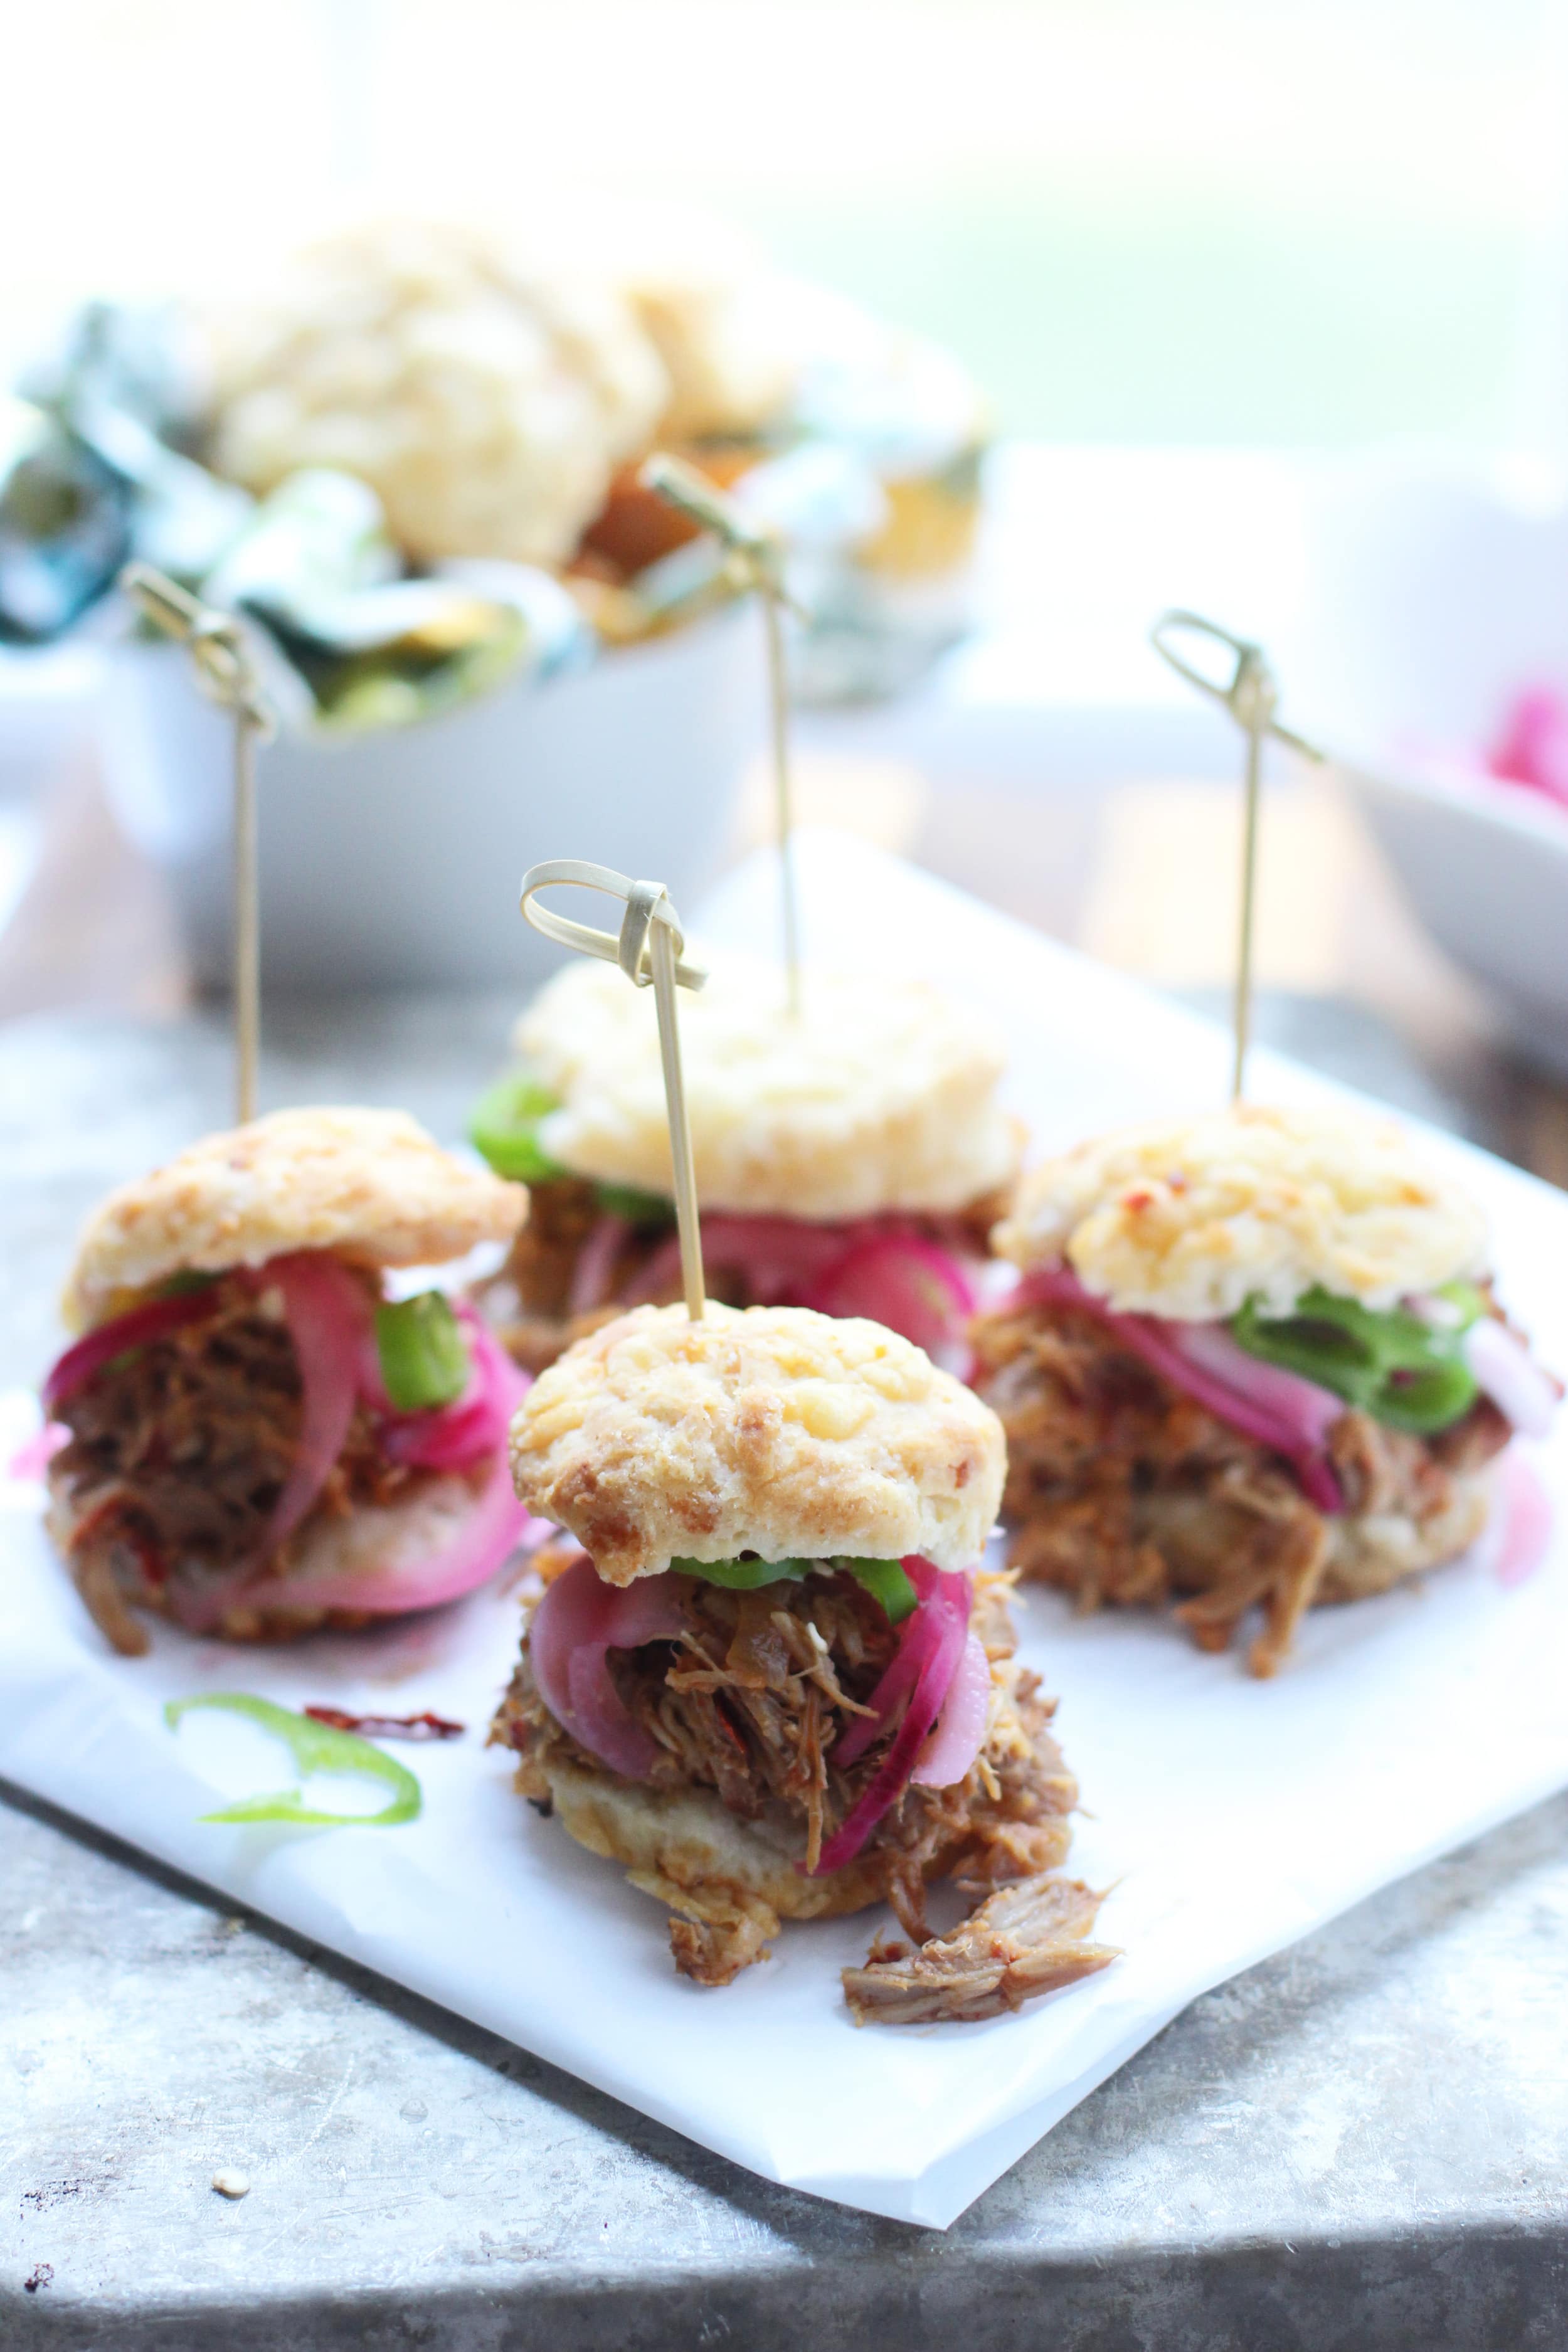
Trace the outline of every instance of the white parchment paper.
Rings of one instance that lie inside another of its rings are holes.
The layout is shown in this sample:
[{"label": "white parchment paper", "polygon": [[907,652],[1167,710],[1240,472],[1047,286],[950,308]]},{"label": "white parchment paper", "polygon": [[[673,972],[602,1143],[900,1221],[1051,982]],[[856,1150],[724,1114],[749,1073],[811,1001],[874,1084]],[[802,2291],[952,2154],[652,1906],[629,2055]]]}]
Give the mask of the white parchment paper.
[{"label": "white parchment paper", "polygon": [[[518,1639],[516,1598],[491,1594],[381,1633],[249,1653],[163,1633],[142,1661],[110,1656],[47,1550],[35,1485],[0,1483],[0,1773],[269,1916],[500,2032],[768,2178],[877,2212],[944,2228],[1012,2161],[1198,1993],[1342,1912],[1366,1894],[1568,1783],[1568,1545],[1521,1587],[1499,1582],[1493,1544],[1414,1590],[1309,1619],[1294,1662],[1275,1684],[1253,1684],[1233,1657],[1202,1657],[1166,1622],[1122,1615],[1077,1622],[1053,1595],[1030,1595],[1021,1612],[1024,1654],[1061,1699],[1057,1727],[1093,1816],[1080,1822],[1071,1867],[1112,1892],[1100,1930],[1125,1957],[1089,1982],[984,2026],[856,2030],[840,2002],[837,1969],[862,1955],[879,1916],[784,1928],[773,1957],[721,1993],[696,1990],[672,1972],[660,1910],[514,1797],[505,1754],[480,1743]],[[830,836],[803,836],[799,854],[809,933],[822,960],[928,970],[991,1006],[1010,1034],[1013,1097],[1043,1143],[1061,1143],[1114,1118],[1225,1097],[1226,1043],[1216,1031],[879,854]],[[238,1687],[280,1700],[405,1714],[430,1707],[470,1727],[462,1742],[397,1749],[423,1781],[423,1817],[397,1830],[211,1827],[195,1817],[230,1796],[289,1783],[288,1759],[258,1734],[197,1717],[171,1735],[161,1712],[172,1696]],[[1451,1139],[1433,1138],[1490,1211],[1503,1291],[1548,1361],[1568,1366],[1568,1200]],[[703,937],[755,947],[774,935],[773,877],[765,858],[741,870],[709,908]],[[1334,1091],[1261,1055],[1252,1091],[1279,1097]],[[0,1400],[0,1460],[37,1420],[27,1400]],[[1538,1466],[1560,1506],[1568,1485],[1568,1446],[1542,1448]]]}]

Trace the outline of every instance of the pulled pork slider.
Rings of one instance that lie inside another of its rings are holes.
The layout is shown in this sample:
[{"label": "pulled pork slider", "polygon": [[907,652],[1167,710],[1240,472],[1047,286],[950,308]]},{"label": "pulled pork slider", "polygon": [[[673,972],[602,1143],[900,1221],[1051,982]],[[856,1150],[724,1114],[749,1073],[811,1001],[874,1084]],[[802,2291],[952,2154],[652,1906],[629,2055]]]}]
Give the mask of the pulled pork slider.
[{"label": "pulled pork slider", "polygon": [[1489,1517],[1489,1466],[1515,1433],[1542,1434],[1560,1390],[1535,1364],[1492,1296],[1481,1212],[1393,1125],[1344,1111],[1237,1106],[1218,1114],[1136,1127],[1086,1144],[1031,1172],[994,1243],[1023,1272],[1013,1299],[973,1326],[979,1390],[1004,1420],[1010,1452],[1004,1514],[1015,1524],[1014,1564],[1093,1606],[1183,1601],[1176,1612],[1204,1649],[1224,1649],[1251,1610],[1265,1613],[1249,1657],[1256,1675],[1274,1673],[1309,1605],[1373,1595],[1463,1552]]},{"label": "pulled pork slider", "polygon": [[[1109,1955],[1082,1942],[1096,1904],[1084,1889],[1038,1880],[1067,1851],[1076,1789],[1047,1729],[1052,1709],[1016,1662],[1003,1578],[976,1570],[1002,1487],[1005,1447],[996,1417],[908,1341],[869,1322],[772,1307],[739,1311],[711,1302],[698,1324],[680,1307],[640,1307],[574,1345],[536,1384],[511,1425],[517,1493],[584,1547],[531,1611],[520,1663],[492,1735],[517,1752],[520,1791],[668,1907],[677,1968],[703,1985],[724,1985],[762,1953],[782,1919],[842,1915],[887,1899],[921,1951],[884,1950],[846,1979],[858,2016],[985,2016],[1100,1966]],[[1011,1888],[1014,1916],[997,1927],[982,1910],[952,1938],[927,1941],[924,1889],[948,1876],[974,1890]]]},{"label": "pulled pork slider", "polygon": [[[999,1043],[966,1011],[919,982],[807,972],[801,1014],[788,1014],[781,972],[739,963],[682,1010],[682,1045],[705,1261],[712,1292],[734,1306],[794,1304],[835,1316],[866,1315],[911,1339],[951,1370],[967,1370],[966,1324],[977,1303],[973,1279],[1020,1160],[1021,1129],[995,1099],[1004,1060]],[[485,1303],[520,1363],[541,1370],[572,1339],[625,1306],[680,1297],[668,1139],[654,1004],[611,966],[577,962],[551,981],[521,1020],[515,1039],[522,1064],[479,1105],[471,1137],[499,1172],[527,1178],[533,1191],[531,1223]]]},{"label": "pulled pork slider", "polygon": [[524,1191],[457,1161],[405,1114],[370,1109],[287,1110],[205,1139],[107,1199],[84,1231],[64,1302],[68,1321],[84,1335],[53,1366],[42,1395],[60,1441],[48,1466],[51,1532],[93,1617],[117,1650],[136,1654],[148,1645],[133,1610],[162,1612],[192,1632],[245,1639],[283,1635],[427,1607],[471,1589],[501,1564],[525,1523],[507,1474],[505,1431],[525,1384],[472,1309],[429,1288],[395,1302],[383,1294],[387,1270],[449,1263],[482,1242],[510,1242],[527,1213]]}]

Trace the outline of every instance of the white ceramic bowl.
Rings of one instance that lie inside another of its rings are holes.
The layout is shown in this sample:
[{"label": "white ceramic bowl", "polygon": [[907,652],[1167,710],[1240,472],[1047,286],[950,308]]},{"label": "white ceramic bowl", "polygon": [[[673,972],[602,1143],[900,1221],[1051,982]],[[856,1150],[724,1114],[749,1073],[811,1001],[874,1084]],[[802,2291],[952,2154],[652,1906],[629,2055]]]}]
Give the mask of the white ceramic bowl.
[{"label": "white ceramic bowl", "polygon": [[1568,1076],[1568,814],[1516,788],[1479,780],[1460,784],[1394,765],[1363,767],[1340,763],[1388,860],[1427,929],[1452,959],[1480,984],[1521,1048],[1531,1058]]},{"label": "white ceramic bowl", "polygon": [[1455,771],[1495,738],[1509,704],[1522,687],[1546,681],[1568,694],[1568,512],[1557,486],[1500,468],[1467,470],[1411,463],[1394,471],[1347,478],[1318,513],[1309,560],[1312,622],[1303,642],[1288,649],[1289,716],[1331,748],[1417,915],[1453,961],[1480,984],[1522,1049],[1556,1070],[1568,1073],[1568,813],[1522,789]]},{"label": "white ceramic bowl", "polygon": [[[263,974],[268,988],[329,991],[395,985],[530,984],[560,958],[520,918],[517,886],[527,865],[545,856],[581,856],[666,882],[679,908],[713,879],[730,840],[741,776],[763,731],[762,667],[755,614],[739,606],[668,638],[610,654],[584,674],[520,684],[419,725],[331,742],[283,735],[259,753],[258,805]],[[198,981],[221,987],[227,976],[230,933],[231,722],[199,697],[179,648],[127,643],[110,656],[101,706],[103,770],[111,803],[127,834],[169,877]]]}]

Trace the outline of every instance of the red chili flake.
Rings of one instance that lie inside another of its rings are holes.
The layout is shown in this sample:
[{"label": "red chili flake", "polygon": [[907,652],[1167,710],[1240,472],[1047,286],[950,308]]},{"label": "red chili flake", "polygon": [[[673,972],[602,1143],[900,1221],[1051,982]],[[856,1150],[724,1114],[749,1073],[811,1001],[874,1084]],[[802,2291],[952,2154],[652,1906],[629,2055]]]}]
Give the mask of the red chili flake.
[{"label": "red chili flake", "polygon": [[731,1719],[721,1697],[716,1697],[714,1712],[717,1720],[733,1745],[743,1758],[747,1753],[745,1739]]},{"label": "red chili flake", "polygon": [[1146,1190],[1136,1190],[1124,1195],[1123,1205],[1128,1210],[1136,1213],[1142,1212],[1153,1206],[1154,1195]]},{"label": "red chili flake", "polygon": [[52,2282],[54,2275],[53,2266],[47,2263],[39,2262],[24,2282],[25,2292],[35,2294]]},{"label": "red chili flake", "polygon": [[301,1710],[308,1717],[332,1728],[374,1738],[418,1741],[451,1739],[464,1735],[467,1726],[460,1721],[447,1719],[428,1711],[404,1717],[353,1714],[328,1706],[308,1706]]},{"label": "red chili flake", "polygon": [[104,1528],[114,1523],[114,1538],[135,1554],[148,1585],[155,1590],[167,1581],[168,1567],[149,1539],[125,1516],[129,1498],[116,1488],[85,1516],[66,1540],[65,1549],[73,1554]]},{"label": "red chili flake", "polygon": [[121,1538],[134,1551],[147,1583],[155,1590],[167,1582],[168,1567],[152,1544],[131,1527],[125,1526],[121,1528]]}]

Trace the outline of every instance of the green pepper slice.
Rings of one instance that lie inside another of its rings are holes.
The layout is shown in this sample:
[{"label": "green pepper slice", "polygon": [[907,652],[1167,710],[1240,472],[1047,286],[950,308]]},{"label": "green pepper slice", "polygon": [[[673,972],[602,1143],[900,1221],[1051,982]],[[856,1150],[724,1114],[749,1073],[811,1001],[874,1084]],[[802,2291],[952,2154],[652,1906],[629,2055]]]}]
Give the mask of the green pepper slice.
[{"label": "green pepper slice", "polygon": [[1485,1307],[1484,1297],[1470,1286],[1458,1283],[1440,1292],[1457,1310],[1458,1320],[1446,1328],[1436,1328],[1403,1307],[1375,1313],[1356,1301],[1317,1287],[1304,1295],[1289,1317],[1268,1317],[1250,1300],[1231,1321],[1231,1334],[1247,1351],[1330,1391],[1386,1425],[1416,1434],[1430,1434],[1458,1421],[1474,1402],[1479,1389],[1461,1350],[1464,1332]]},{"label": "green pepper slice", "polygon": [[161,1298],[191,1295],[211,1287],[219,1279],[216,1274],[191,1269],[180,1269],[158,1285],[155,1295]]},{"label": "green pepper slice", "polygon": [[560,1106],[558,1097],[527,1071],[513,1071],[496,1082],[481,1096],[470,1117],[468,1138],[497,1174],[512,1181],[540,1183],[567,1173],[543,1150],[537,1138],[541,1120]]},{"label": "green pepper slice", "polygon": [[737,1559],[706,1563],[686,1559],[674,1559],[669,1565],[674,1571],[733,1591],[754,1591],[780,1581],[798,1581],[809,1574],[815,1563],[805,1559],[773,1561]]},{"label": "green pepper slice", "polygon": [[205,1693],[165,1704],[163,1718],[172,1731],[192,1709],[215,1709],[249,1719],[284,1741],[302,1776],[321,1772],[356,1772],[382,1781],[393,1792],[389,1803],[375,1814],[357,1815],[310,1808],[298,1788],[247,1799],[198,1818],[212,1823],[287,1822],[309,1826],[391,1826],[416,1819],[422,1808],[421,1784],[407,1768],[365,1739],[292,1712],[257,1696],[240,1693]]},{"label": "green pepper slice", "polygon": [[734,1591],[757,1591],[779,1581],[799,1581],[820,1566],[841,1570],[853,1576],[879,1604],[892,1625],[901,1622],[919,1604],[915,1588],[899,1561],[838,1558],[822,1563],[798,1558],[771,1562],[756,1559],[732,1559],[710,1563],[680,1559],[670,1561],[673,1570]]},{"label": "green pepper slice", "polygon": [[449,1303],[442,1292],[430,1290],[397,1303],[386,1303],[377,1307],[374,1323],[382,1381],[394,1410],[402,1412],[440,1408],[455,1401],[468,1385],[471,1368],[466,1338]]},{"label": "green pepper slice", "polygon": [[672,1200],[629,1186],[602,1182],[595,1185],[595,1201],[601,1210],[639,1228],[653,1228],[675,1224],[675,1207]]},{"label": "green pepper slice", "polygon": [[919,1594],[900,1561],[892,1559],[842,1559],[833,1564],[849,1572],[877,1600],[892,1625],[901,1623],[919,1605]]}]

